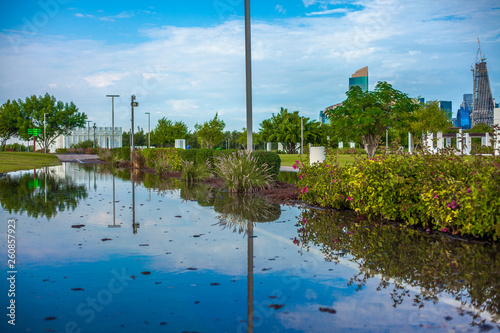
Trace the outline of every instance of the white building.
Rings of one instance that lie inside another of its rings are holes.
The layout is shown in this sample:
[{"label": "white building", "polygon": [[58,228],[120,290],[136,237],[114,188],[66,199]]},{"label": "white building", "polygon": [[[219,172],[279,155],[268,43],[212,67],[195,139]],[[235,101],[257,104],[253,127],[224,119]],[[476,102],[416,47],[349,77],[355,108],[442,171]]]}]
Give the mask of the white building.
[{"label": "white building", "polygon": [[112,127],[91,127],[89,128],[79,128],[73,131],[70,135],[66,136],[61,136],[57,138],[54,144],[49,147],[51,152],[55,152],[56,149],[61,148],[71,148],[71,146],[89,140],[94,140],[94,136],[98,147],[103,148],[113,148],[122,147],[122,133],[123,135],[122,127],[114,127],[114,145],[112,145]]}]

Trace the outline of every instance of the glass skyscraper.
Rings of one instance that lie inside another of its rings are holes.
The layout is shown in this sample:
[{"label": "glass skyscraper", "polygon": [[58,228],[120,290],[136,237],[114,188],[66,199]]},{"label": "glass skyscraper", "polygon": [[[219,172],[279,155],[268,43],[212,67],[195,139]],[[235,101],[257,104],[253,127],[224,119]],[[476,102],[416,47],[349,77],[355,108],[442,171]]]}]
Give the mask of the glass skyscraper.
[{"label": "glass skyscraper", "polygon": [[359,86],[363,91],[367,92],[368,90],[368,66],[366,66],[356,71],[349,79],[349,88],[352,86]]}]

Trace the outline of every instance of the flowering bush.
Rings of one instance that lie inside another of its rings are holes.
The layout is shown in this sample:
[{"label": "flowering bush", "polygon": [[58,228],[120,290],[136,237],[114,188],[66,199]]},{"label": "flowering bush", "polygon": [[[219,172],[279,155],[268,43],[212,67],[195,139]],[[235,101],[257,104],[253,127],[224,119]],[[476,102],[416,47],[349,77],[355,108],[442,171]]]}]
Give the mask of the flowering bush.
[{"label": "flowering bush", "polygon": [[424,227],[456,233],[490,237],[497,239],[500,235],[500,161],[499,157],[483,158],[478,157],[473,161],[466,161],[463,157],[445,153],[438,155],[410,155],[400,156],[388,155],[370,160],[359,160],[351,166],[342,168],[336,164],[332,166],[325,163],[310,166],[302,165],[298,183],[301,199],[309,203],[338,209],[349,208],[369,218],[381,218],[389,220],[401,220],[410,225],[420,225]]},{"label": "flowering bush", "polygon": [[181,157],[180,159],[179,149],[173,148],[148,148],[141,151],[145,161],[145,165],[150,168],[154,168],[158,174],[181,170]]}]

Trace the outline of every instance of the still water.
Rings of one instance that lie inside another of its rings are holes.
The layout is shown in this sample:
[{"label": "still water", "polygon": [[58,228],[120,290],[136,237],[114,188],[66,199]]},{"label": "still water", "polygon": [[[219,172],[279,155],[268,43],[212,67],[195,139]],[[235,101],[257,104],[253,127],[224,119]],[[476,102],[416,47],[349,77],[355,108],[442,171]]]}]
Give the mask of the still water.
[{"label": "still water", "polygon": [[[105,165],[69,164],[27,172],[8,173],[0,179],[1,256],[0,267],[4,275],[1,284],[1,332],[424,332],[498,332],[500,296],[500,261],[497,246],[489,244],[476,244],[392,226],[382,226],[360,220],[348,212],[336,212],[300,207],[279,206],[252,195],[232,196],[219,190],[200,186],[189,186],[177,180],[163,180],[153,175],[109,170]],[[8,267],[8,222],[15,220],[15,266]],[[15,326],[9,323],[9,305],[15,300]]]}]

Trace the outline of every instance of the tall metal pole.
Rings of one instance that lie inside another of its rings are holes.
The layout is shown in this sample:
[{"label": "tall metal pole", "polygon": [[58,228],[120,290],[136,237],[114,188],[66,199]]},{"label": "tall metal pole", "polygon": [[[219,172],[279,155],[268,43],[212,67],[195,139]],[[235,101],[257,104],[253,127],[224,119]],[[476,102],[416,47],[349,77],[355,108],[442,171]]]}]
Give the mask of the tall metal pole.
[{"label": "tall metal pole", "polygon": [[150,148],[150,112],[146,112],[145,114],[148,114],[148,148]]},{"label": "tall metal pole", "polygon": [[136,96],[132,94],[131,99],[131,151],[135,150],[134,149],[134,101]]},{"label": "tall metal pole", "polygon": [[253,148],[253,141],[252,112],[252,82],[251,59],[251,29],[250,0],[245,0],[244,4],[245,6],[245,49],[246,71],[246,102],[247,124],[247,148],[248,152],[252,152]]},{"label": "tall metal pole", "polygon": [[96,133],[96,123],[94,123],[93,127],[94,131],[93,136],[94,136],[93,141],[93,146],[95,149],[96,139],[95,137]]},{"label": "tall metal pole", "polygon": [[112,143],[111,148],[115,148],[114,145],[115,140],[114,139],[115,128],[114,127],[114,97],[118,97],[121,95],[106,95],[106,97],[111,97],[112,99]]},{"label": "tall metal pole", "polygon": [[46,133],[46,114],[47,114],[49,113],[44,113],[44,145],[45,153],[47,153],[47,148]]}]

